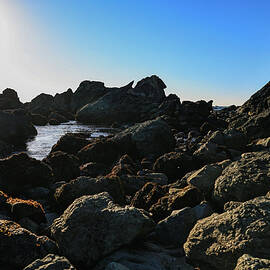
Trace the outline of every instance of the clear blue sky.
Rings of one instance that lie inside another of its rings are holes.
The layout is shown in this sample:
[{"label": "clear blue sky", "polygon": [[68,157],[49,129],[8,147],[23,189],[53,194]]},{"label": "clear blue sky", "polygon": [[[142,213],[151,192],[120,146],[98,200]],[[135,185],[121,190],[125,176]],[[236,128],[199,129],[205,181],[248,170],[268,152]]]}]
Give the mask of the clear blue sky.
[{"label": "clear blue sky", "polygon": [[215,104],[223,105],[243,103],[253,93],[270,80],[270,0],[236,0],[232,1],[190,0],[92,0],[0,0],[0,56],[2,60],[0,88],[12,87],[16,89],[23,100],[29,100],[41,92],[51,93],[62,92],[71,87],[74,91],[81,81],[87,79],[104,81],[107,86],[121,86],[132,80],[136,81],[152,74],[158,74],[168,86],[166,93],[176,93],[183,100],[213,99]]}]

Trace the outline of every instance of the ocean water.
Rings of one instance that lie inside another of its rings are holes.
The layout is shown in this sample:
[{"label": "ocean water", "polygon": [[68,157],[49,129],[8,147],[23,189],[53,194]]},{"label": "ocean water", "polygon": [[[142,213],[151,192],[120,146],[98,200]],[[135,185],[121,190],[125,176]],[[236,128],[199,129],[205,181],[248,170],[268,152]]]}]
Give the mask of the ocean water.
[{"label": "ocean water", "polygon": [[40,126],[36,126],[38,134],[32,139],[27,142],[27,154],[31,157],[41,160],[47,156],[51,150],[52,146],[60,139],[60,137],[67,133],[78,133],[82,132],[85,133],[89,133],[89,139],[103,135],[104,136],[110,134],[110,128],[99,127],[88,125],[84,125],[80,124],[75,121],[71,121],[69,122],[54,126],[52,125]]}]

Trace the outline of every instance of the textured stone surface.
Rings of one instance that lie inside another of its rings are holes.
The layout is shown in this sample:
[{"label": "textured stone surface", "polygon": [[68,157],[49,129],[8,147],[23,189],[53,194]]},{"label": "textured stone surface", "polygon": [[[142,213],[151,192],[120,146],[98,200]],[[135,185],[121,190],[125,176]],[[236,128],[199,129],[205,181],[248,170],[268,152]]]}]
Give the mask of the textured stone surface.
[{"label": "textured stone surface", "polygon": [[255,257],[260,257],[269,258],[270,254],[270,245],[269,241],[270,233],[270,202],[269,195],[265,196],[259,197],[243,203],[238,207],[220,214],[214,214],[209,217],[198,221],[191,231],[187,240],[184,245],[184,249],[187,257],[194,265],[198,265],[202,269],[209,269],[228,270],[233,269],[236,265],[238,258],[247,253]]},{"label": "textured stone surface", "polygon": [[86,267],[91,267],[96,262],[107,255],[139,237],[143,237],[153,229],[154,225],[153,221],[148,217],[144,211],[131,207],[126,206],[125,208],[119,206],[113,203],[112,198],[105,192],[96,195],[88,196],[83,196],[75,200],[65,211],[62,216],[55,220],[51,227],[51,231],[52,235],[56,240],[62,252],[72,263]]}]

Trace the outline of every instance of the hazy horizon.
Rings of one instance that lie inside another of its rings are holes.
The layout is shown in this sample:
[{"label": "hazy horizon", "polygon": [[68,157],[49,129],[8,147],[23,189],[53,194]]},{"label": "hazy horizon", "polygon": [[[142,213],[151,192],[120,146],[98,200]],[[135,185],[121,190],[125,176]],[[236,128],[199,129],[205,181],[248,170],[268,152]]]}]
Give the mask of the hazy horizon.
[{"label": "hazy horizon", "polygon": [[145,1],[141,0],[135,1],[91,1],[59,0],[55,1],[13,0],[0,0],[0,51],[1,61],[0,70],[1,74],[0,89],[14,88],[23,102],[29,101],[41,93],[54,94],[63,92],[70,88],[75,91],[82,80],[102,81],[107,86],[123,86],[133,80],[137,81],[153,74],[158,75],[167,85],[166,94],[175,93],[183,100],[214,100],[215,105],[240,105],[270,80],[270,27],[268,11],[270,7],[270,1],[236,1],[227,1],[223,3],[215,1],[190,1],[186,3],[178,1]]}]

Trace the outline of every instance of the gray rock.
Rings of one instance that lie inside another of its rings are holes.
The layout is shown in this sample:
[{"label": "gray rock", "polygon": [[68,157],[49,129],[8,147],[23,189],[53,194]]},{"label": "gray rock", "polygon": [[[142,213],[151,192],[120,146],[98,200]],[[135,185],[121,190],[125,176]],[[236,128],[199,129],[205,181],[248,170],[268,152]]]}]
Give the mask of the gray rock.
[{"label": "gray rock", "polygon": [[184,208],[185,209],[177,210],[173,211],[171,215],[165,219],[159,222],[154,232],[155,238],[157,240],[161,243],[166,245],[180,247],[184,244],[191,230],[195,224],[198,220],[209,216],[214,213],[209,204],[204,202],[192,208],[188,207]]},{"label": "gray rock", "polygon": [[154,156],[157,157],[163,154],[171,151],[175,145],[175,140],[170,128],[166,122],[160,118],[156,118],[158,119],[148,121],[141,123],[135,125],[121,132],[114,136],[112,140],[117,143],[121,145],[126,149],[130,149],[133,145],[140,157]]},{"label": "gray rock", "polygon": [[144,211],[131,207],[126,206],[125,208],[119,206],[113,203],[112,198],[105,192],[97,195],[87,196],[83,196],[75,200],[65,211],[62,216],[55,220],[51,227],[51,231],[52,235],[56,240],[63,254],[75,264],[83,265],[86,267],[92,267],[94,263],[121,247],[130,243],[139,237],[143,237],[153,229],[154,225],[153,221],[148,217]]},{"label": "gray rock", "polygon": [[209,198],[211,194],[214,187],[215,181],[220,175],[221,174],[223,169],[231,163],[230,159],[222,162],[214,164],[205,165],[205,166],[198,170],[190,176],[189,176],[187,180],[188,184],[190,184],[196,187],[201,191]]},{"label": "gray rock", "polygon": [[52,254],[48,254],[47,256],[41,259],[38,259],[33,262],[23,269],[24,270],[76,270],[71,264],[65,257],[61,257],[57,255]]},{"label": "gray rock", "polygon": [[247,254],[245,254],[239,258],[237,262],[237,264],[234,270],[265,270],[270,269],[270,260],[268,259],[256,258],[251,256]]},{"label": "gray rock", "polygon": [[227,167],[223,171],[221,175],[216,179],[213,194],[213,199],[222,206],[229,201],[238,201],[243,202],[261,195],[265,195],[270,189],[270,184],[269,180],[270,176],[270,152],[254,152],[252,153],[247,153],[243,154],[239,160],[232,163]]},{"label": "gray rock", "polygon": [[195,265],[199,265],[200,269],[208,269],[229,270],[233,269],[236,265],[238,258],[245,254],[249,254],[255,257],[262,257],[266,258],[270,256],[270,246],[269,241],[270,233],[270,199],[269,195],[256,198],[252,200],[243,203],[238,207],[220,214],[214,214],[209,217],[198,221],[190,233],[184,247],[187,258]]}]

